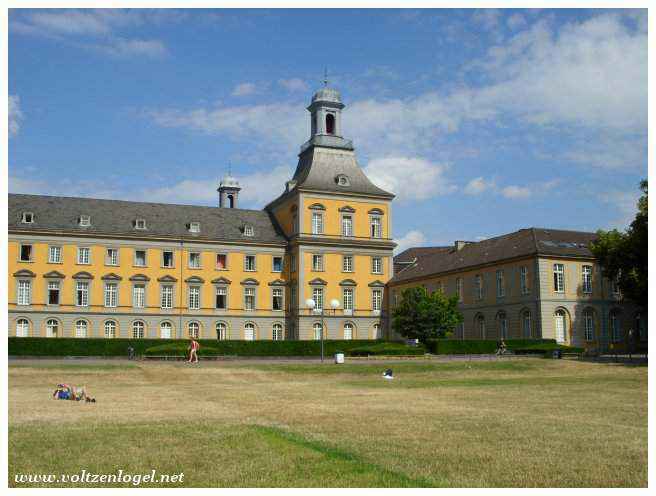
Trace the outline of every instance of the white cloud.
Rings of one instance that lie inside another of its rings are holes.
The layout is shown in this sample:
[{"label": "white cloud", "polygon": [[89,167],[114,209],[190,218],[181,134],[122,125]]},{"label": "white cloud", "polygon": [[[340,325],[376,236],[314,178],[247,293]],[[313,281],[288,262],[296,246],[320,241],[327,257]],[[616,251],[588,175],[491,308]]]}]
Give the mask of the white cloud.
[{"label": "white cloud", "polygon": [[523,15],[519,13],[515,13],[508,17],[506,22],[509,28],[512,29],[518,29],[516,28],[522,27],[526,24],[526,20],[524,16]]},{"label": "white cloud", "polygon": [[626,229],[635,218],[637,211],[637,203],[641,195],[640,191],[633,190],[629,191],[612,190],[599,195],[603,202],[610,205],[615,208],[619,216],[609,222],[608,228],[616,228],[621,230]]},{"label": "white cloud", "polygon": [[306,92],[309,88],[306,82],[301,79],[297,78],[293,78],[289,79],[281,79],[278,81],[279,85],[286,89],[287,91],[292,92]]},{"label": "white cloud", "polygon": [[525,199],[530,197],[532,193],[530,189],[527,187],[512,185],[505,187],[501,189],[501,193],[505,198],[512,199]]},{"label": "white cloud", "polygon": [[245,96],[253,94],[257,92],[257,87],[254,83],[247,82],[238,84],[232,91],[232,96]]},{"label": "white cloud", "polygon": [[386,157],[372,160],[364,169],[365,173],[373,183],[382,188],[395,194],[400,201],[423,200],[452,192],[456,189],[444,176],[446,166],[442,164],[436,164],[421,158],[399,157]]},{"label": "white cloud", "polygon": [[464,192],[469,195],[477,195],[482,193],[487,190],[496,188],[495,182],[492,180],[487,181],[482,177],[478,177],[471,180],[464,188]]},{"label": "white cloud", "polygon": [[20,97],[17,95],[9,95],[8,100],[8,121],[9,137],[15,136],[19,133],[22,121],[24,117],[22,111],[20,107]]},{"label": "white cloud", "polygon": [[118,57],[135,56],[141,55],[151,57],[161,57],[168,53],[166,46],[160,40],[121,39],[115,39],[109,43],[96,45],[97,49],[110,55]]},{"label": "white cloud", "polygon": [[105,34],[110,32],[111,28],[108,22],[91,11],[67,10],[60,11],[47,11],[31,13],[28,17],[30,23],[37,28],[57,34],[63,34],[67,35],[76,34],[91,35]]},{"label": "white cloud", "polygon": [[397,243],[397,247],[394,250],[394,254],[400,253],[409,248],[415,247],[422,246],[426,244],[426,237],[422,231],[416,230],[408,231],[403,237],[393,240]]}]

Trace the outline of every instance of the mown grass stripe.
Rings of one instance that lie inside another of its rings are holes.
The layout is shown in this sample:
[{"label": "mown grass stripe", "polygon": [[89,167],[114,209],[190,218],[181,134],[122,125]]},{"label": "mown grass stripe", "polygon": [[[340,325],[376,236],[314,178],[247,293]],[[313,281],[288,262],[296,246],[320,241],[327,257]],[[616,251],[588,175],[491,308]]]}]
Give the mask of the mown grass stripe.
[{"label": "mown grass stripe", "polygon": [[388,487],[434,487],[447,486],[446,482],[439,484],[424,478],[413,478],[404,473],[392,470],[374,463],[365,460],[356,454],[315,440],[311,440],[297,433],[273,426],[255,425],[250,426],[259,433],[267,437],[280,439],[298,446],[315,451],[330,459],[348,462],[354,465],[355,472],[363,472],[367,471],[379,474],[390,483]]}]

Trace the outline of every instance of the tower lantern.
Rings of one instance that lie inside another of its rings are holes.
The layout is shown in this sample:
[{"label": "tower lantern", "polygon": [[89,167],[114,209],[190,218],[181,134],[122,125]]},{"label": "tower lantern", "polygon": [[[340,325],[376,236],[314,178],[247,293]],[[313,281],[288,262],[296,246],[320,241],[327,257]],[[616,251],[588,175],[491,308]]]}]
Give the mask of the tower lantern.
[{"label": "tower lantern", "polygon": [[228,172],[220,182],[218,190],[219,194],[219,208],[238,208],[238,196],[241,189],[240,185],[237,179]]}]

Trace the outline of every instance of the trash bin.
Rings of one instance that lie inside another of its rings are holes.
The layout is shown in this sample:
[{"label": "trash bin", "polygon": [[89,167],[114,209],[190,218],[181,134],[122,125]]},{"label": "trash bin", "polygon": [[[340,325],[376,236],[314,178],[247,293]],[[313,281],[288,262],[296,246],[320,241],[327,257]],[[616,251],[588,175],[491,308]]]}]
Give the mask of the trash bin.
[{"label": "trash bin", "polygon": [[344,353],[336,353],[335,356],[335,363],[338,364],[343,364],[344,362]]},{"label": "trash bin", "polygon": [[553,353],[552,358],[555,359],[561,359],[562,357],[562,350],[558,349],[557,350],[553,350]]}]

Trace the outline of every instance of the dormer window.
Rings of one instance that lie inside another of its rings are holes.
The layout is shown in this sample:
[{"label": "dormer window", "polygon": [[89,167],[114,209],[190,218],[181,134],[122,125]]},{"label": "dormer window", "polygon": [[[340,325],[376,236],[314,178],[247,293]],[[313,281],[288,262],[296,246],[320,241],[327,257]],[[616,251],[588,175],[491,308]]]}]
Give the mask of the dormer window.
[{"label": "dormer window", "polygon": [[146,223],[145,219],[137,219],[134,221],[134,225],[135,229],[145,230],[146,228]]},{"label": "dormer window", "polygon": [[198,222],[191,222],[189,225],[189,231],[192,233],[199,233],[200,231],[200,223]]},{"label": "dormer window", "polygon": [[90,216],[88,215],[81,215],[78,220],[79,226],[83,227],[87,227],[91,225]]},{"label": "dormer window", "polygon": [[31,212],[23,212],[21,222],[24,223],[30,224],[34,223],[34,214]]},{"label": "dormer window", "polygon": [[243,232],[244,236],[246,236],[250,237],[254,236],[254,229],[252,225],[248,224],[247,223],[244,227],[244,231]]},{"label": "dormer window", "polygon": [[339,186],[343,186],[345,187],[350,185],[350,182],[348,176],[341,174],[337,176],[336,177],[336,181]]}]

